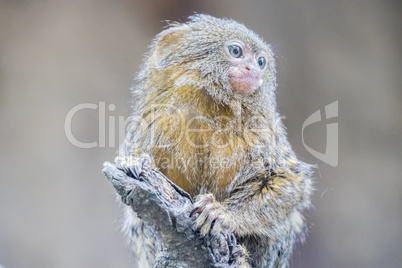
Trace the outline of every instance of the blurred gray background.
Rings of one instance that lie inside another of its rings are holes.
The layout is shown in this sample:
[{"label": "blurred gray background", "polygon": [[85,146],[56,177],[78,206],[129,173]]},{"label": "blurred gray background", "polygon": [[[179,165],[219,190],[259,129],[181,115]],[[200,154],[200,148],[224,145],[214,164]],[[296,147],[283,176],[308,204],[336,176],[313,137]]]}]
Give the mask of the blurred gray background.
[{"label": "blurred gray background", "polygon": [[[0,0],[0,264],[7,268],[20,267],[123,267],[131,267],[129,252],[125,248],[119,222],[120,210],[113,188],[101,173],[102,163],[113,159],[118,147],[110,145],[107,132],[105,148],[80,149],[71,144],[64,133],[64,119],[71,108],[80,103],[116,104],[116,111],[106,110],[106,116],[129,116],[130,86],[151,40],[166,24],[163,20],[184,20],[195,12],[236,19],[262,36],[273,48],[277,57],[279,111],[284,115],[290,141],[299,157],[306,162],[316,164],[314,207],[307,216],[310,231],[306,243],[296,248],[290,267],[402,267],[402,261],[402,67],[402,1],[326,1],[310,0],[288,1],[151,1],[107,0],[56,1]],[[314,124],[305,130],[305,143],[317,151],[325,152],[327,123],[339,122],[339,166],[333,167],[312,156],[302,144],[302,125],[309,115],[335,101],[339,101],[339,117]],[[83,142],[99,141],[98,110],[85,109],[74,115],[72,126],[74,137]]]}]

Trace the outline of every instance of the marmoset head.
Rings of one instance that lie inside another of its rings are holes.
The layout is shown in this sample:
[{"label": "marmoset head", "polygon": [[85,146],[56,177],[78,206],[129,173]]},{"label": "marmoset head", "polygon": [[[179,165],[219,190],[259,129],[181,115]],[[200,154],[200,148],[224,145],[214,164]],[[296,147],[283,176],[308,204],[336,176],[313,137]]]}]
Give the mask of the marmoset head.
[{"label": "marmoset head", "polygon": [[273,96],[276,86],[274,57],[271,49],[261,38],[243,25],[230,19],[221,19],[206,15],[195,15],[190,17],[187,23],[171,23],[168,28],[157,35],[151,47],[149,58],[140,75],[140,79],[149,78],[155,75],[160,76],[160,70],[166,70],[172,81],[172,87],[178,87],[189,86],[193,89],[205,90],[219,103],[231,104],[235,100],[239,100],[243,106],[255,105],[255,99],[264,100],[264,96],[271,99],[270,101],[276,103]]}]

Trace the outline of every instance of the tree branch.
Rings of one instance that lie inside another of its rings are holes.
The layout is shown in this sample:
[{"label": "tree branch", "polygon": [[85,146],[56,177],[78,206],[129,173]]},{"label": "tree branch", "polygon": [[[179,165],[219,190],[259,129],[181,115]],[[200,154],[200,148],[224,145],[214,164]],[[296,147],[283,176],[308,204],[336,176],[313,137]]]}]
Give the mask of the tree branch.
[{"label": "tree branch", "polygon": [[180,188],[158,171],[150,167],[145,159],[141,164],[127,168],[119,168],[110,162],[105,162],[103,172],[120,196],[123,203],[129,206],[136,212],[138,217],[154,228],[155,232],[155,239],[159,244],[154,267],[193,267],[197,268],[212,267],[240,267],[240,249],[233,234],[225,230],[218,234],[209,234],[202,240],[194,226],[194,222],[197,216],[189,217],[193,207],[191,196]]}]

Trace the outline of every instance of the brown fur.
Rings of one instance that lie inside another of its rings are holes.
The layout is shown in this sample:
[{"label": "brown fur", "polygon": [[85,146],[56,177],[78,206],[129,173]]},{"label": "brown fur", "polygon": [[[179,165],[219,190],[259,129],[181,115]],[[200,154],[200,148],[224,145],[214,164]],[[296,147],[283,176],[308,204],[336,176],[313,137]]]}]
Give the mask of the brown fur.
[{"label": "brown fur", "polygon": [[[156,37],[138,79],[138,84],[134,89],[134,115],[142,119],[133,122],[127,135],[128,139],[120,149],[120,158],[140,157],[145,153],[151,157],[155,166],[180,187],[196,198],[195,207],[202,207],[197,223],[202,235],[225,228],[232,230],[244,244],[250,256],[250,262],[253,267],[286,267],[295,240],[304,233],[302,211],[310,205],[311,183],[311,167],[297,159],[286,137],[285,129],[276,110],[275,91],[276,86],[274,57],[270,48],[259,37],[239,23],[230,20],[218,19],[203,14],[191,18],[190,22],[183,24],[174,24]],[[250,45],[255,51],[262,50],[267,54],[267,67],[263,75],[263,84],[259,89],[247,96],[235,93],[228,81],[228,71],[230,67],[226,62],[222,47],[224,42],[234,37]],[[220,223],[211,228],[215,218]]]}]

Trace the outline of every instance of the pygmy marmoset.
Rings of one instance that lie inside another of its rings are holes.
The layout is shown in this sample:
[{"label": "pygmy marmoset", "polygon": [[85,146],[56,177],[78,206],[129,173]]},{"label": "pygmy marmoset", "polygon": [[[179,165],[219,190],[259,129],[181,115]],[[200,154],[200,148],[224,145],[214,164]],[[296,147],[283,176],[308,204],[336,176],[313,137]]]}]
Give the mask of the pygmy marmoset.
[{"label": "pygmy marmoset", "polygon": [[[301,212],[310,206],[310,196],[312,191],[311,166],[297,159],[287,139],[285,129],[276,108],[276,76],[274,55],[270,47],[257,35],[243,25],[230,19],[221,19],[206,15],[194,15],[185,23],[174,23],[155,37],[133,88],[133,117],[126,141],[120,148],[119,158],[141,157],[144,153],[151,158],[153,165],[167,177],[196,199],[194,212],[199,214],[196,223],[201,235],[224,228],[232,231],[245,249],[244,267],[287,267],[294,242],[303,236],[305,229],[304,219]],[[138,260],[142,268],[146,263],[152,267],[153,257],[145,248],[140,232],[136,232],[132,237]],[[128,206],[126,216],[127,229],[139,228],[142,223]]]}]

